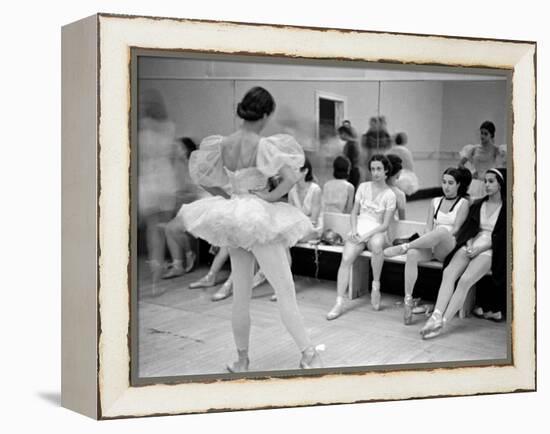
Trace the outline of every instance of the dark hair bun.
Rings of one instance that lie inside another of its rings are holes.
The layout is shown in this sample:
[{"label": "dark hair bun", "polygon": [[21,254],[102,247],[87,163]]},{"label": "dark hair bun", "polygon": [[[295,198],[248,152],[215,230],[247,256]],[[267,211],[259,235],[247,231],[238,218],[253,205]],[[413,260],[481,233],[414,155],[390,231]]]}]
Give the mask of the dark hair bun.
[{"label": "dark hair bun", "polygon": [[472,174],[470,170],[466,168],[462,167],[457,168],[453,167],[449,167],[442,173],[452,176],[459,185],[458,189],[457,194],[462,197],[468,197],[468,189],[472,181]]},{"label": "dark hair bun", "polygon": [[400,171],[402,170],[402,160],[398,155],[392,154],[387,154],[386,156],[388,159],[391,165],[391,169],[388,174],[388,178],[395,175]]},{"label": "dark hair bun", "polygon": [[247,92],[240,103],[237,106],[237,115],[241,118],[248,121],[256,121],[262,119],[265,115],[269,115],[275,110],[275,102],[272,96],[268,91],[261,87],[254,87]]}]

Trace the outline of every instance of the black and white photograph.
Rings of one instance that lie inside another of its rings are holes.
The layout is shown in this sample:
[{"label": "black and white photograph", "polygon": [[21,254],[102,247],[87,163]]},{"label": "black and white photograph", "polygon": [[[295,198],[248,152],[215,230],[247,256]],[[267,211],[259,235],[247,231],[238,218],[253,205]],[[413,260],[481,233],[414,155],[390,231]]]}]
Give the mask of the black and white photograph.
[{"label": "black and white photograph", "polygon": [[2,31],[3,134],[2,290],[2,358],[4,410],[1,432],[42,432],[47,427],[59,432],[136,433],[337,433],[351,429],[372,432],[440,434],[545,432],[549,397],[548,276],[545,253],[548,237],[547,169],[550,41],[544,3],[530,0],[519,3],[416,0],[309,2],[89,0],[56,4],[24,0],[6,4]]},{"label": "black and white photograph", "polygon": [[190,53],[135,49],[132,54],[132,248],[132,379],[138,384],[195,379],[302,375],[443,367],[502,365],[511,364],[511,193],[507,166],[511,166],[511,74],[509,70],[405,65],[344,61],[311,61],[287,58]]}]

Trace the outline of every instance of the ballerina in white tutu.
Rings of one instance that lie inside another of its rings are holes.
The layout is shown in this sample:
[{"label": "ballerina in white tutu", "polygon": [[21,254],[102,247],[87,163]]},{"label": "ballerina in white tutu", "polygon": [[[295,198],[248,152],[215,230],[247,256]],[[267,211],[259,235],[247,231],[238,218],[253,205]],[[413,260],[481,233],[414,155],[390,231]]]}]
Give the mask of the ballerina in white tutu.
[{"label": "ballerina in white tutu", "polygon": [[[254,87],[247,92],[237,109],[237,115],[244,120],[241,126],[235,133],[228,136],[211,136],[204,139],[198,151],[193,153],[190,160],[190,173],[194,180],[216,196],[182,206],[178,214],[188,231],[214,245],[229,248],[234,288],[232,319],[233,332],[239,359],[227,368],[230,372],[246,372],[249,368],[250,304],[255,259],[276,293],[283,323],[296,343],[302,355],[300,362],[300,368],[322,368],[320,357],[306,332],[297,304],[293,279],[285,249],[293,245],[312,229],[311,220],[298,209],[278,200],[287,193],[299,177],[299,169],[303,166],[305,157],[302,149],[292,136],[282,134],[266,137],[259,136],[275,108],[275,101],[268,91],[260,87]],[[275,189],[268,191],[268,178],[278,174],[282,180]],[[230,182],[233,194],[229,197],[222,187]]]},{"label": "ballerina in white tutu", "polygon": [[386,155],[392,154],[397,156],[401,159],[402,165],[402,169],[398,177],[395,182],[395,185],[408,196],[413,194],[419,190],[419,181],[414,171],[414,166],[412,154],[410,150],[406,146],[408,139],[405,133],[402,132],[395,135],[394,144],[390,149],[386,151]]},{"label": "ballerina in white tutu", "polygon": [[480,126],[480,144],[471,144],[464,146],[460,153],[459,167],[464,167],[468,163],[472,172],[473,179],[468,192],[472,202],[485,196],[485,188],[484,175],[488,169],[496,167],[506,167],[506,145],[497,146],[495,143],[495,136],[496,128],[493,122],[489,121],[484,121]]}]

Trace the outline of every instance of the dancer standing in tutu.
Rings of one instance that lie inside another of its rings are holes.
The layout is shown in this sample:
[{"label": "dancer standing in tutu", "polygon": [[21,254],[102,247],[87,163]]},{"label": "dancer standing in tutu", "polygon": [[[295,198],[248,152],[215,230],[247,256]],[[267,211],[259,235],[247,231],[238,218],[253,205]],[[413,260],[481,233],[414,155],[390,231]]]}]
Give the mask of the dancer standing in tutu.
[{"label": "dancer standing in tutu", "polygon": [[[320,357],[307,335],[297,303],[294,284],[285,248],[293,245],[312,229],[311,220],[298,209],[278,200],[287,193],[299,177],[299,169],[303,166],[305,158],[301,147],[292,136],[282,134],[266,137],[259,136],[275,108],[275,101],[268,91],[260,87],[254,87],[247,92],[237,109],[237,114],[243,121],[241,127],[234,133],[226,137],[211,136],[204,139],[199,150],[191,154],[190,171],[194,180],[216,196],[182,206],[178,214],[190,232],[212,244],[229,248],[234,286],[232,317],[233,332],[239,359],[227,368],[230,372],[246,372],[249,368],[250,304],[255,259],[276,292],[282,321],[302,354],[300,368],[322,368]],[[282,177],[279,185],[271,192],[268,188],[268,178],[275,175]],[[222,187],[230,181],[233,194],[229,198]]]},{"label": "dancer standing in tutu", "polygon": [[171,219],[176,208],[176,201],[177,183],[176,172],[173,162],[176,151],[174,122],[170,121],[161,93],[155,89],[149,89],[140,96],[138,113],[139,117],[138,128],[138,154],[139,162],[138,191],[138,199],[139,221],[144,223],[146,234],[146,239],[150,270],[152,275],[152,295],[159,295],[158,283],[164,271],[165,237],[161,224],[166,223]]},{"label": "dancer standing in tutu", "polygon": [[395,183],[396,186],[408,196],[414,194],[419,188],[419,181],[414,171],[413,157],[411,151],[406,147],[407,141],[407,135],[402,132],[395,135],[394,144],[386,153],[386,155],[392,154],[400,157],[402,164],[402,169],[400,174]]},{"label": "dancer standing in tutu", "polygon": [[500,167],[505,167],[506,157],[506,146],[498,146],[494,143],[496,128],[493,122],[489,121],[484,121],[480,127],[480,144],[470,144],[465,146],[460,152],[460,156],[459,167],[464,167],[466,163],[470,163],[473,179],[469,191],[471,201],[484,197],[485,191],[484,174],[489,168]]}]

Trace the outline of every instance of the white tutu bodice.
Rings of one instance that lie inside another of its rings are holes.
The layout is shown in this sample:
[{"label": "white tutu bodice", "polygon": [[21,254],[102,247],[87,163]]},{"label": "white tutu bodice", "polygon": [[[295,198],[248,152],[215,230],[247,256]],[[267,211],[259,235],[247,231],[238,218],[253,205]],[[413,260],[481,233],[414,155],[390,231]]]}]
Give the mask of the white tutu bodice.
[{"label": "white tutu bodice", "polygon": [[197,183],[207,187],[224,187],[230,189],[232,193],[229,199],[218,196],[202,199],[181,207],[178,216],[188,231],[214,245],[249,249],[258,244],[281,243],[286,246],[291,246],[313,229],[308,217],[295,207],[281,202],[268,202],[256,196],[254,192],[267,189],[268,178],[277,174],[283,166],[287,166],[297,172],[304,163],[304,155],[302,149],[293,137],[286,135],[278,135],[259,139],[255,165],[231,171],[224,164],[222,152],[224,138],[220,136],[211,136],[203,140],[199,149],[192,154],[190,160],[190,174]]}]

